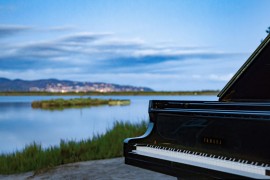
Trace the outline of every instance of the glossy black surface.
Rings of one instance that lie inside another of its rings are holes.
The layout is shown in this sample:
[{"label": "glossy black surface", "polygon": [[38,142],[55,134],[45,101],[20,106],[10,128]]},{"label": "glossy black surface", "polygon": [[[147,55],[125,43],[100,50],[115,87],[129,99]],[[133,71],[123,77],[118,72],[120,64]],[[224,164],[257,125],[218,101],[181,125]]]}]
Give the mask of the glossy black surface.
[{"label": "glossy black surface", "polygon": [[269,129],[270,125],[270,117],[261,119],[255,117],[251,118],[245,117],[242,118],[230,116],[216,117],[208,117],[200,115],[182,115],[175,113],[161,113],[157,116],[156,125],[157,135],[165,142],[177,145],[189,150],[228,157],[270,164],[270,141],[266,141],[266,137],[270,137],[270,133]]},{"label": "glossy black surface", "polygon": [[199,177],[203,176],[210,178],[245,178],[234,174],[230,174],[218,171],[214,171],[209,169],[196,167],[173,162],[169,162],[155,158],[145,157],[133,154],[131,150],[134,150],[136,144],[147,144],[166,147],[188,150],[193,152],[204,153],[208,156],[212,155],[225,157],[227,159],[244,160],[248,163],[256,163],[259,165],[270,164],[270,142],[267,137],[270,137],[270,103],[245,103],[198,101],[160,101],[150,101],[149,109],[150,121],[147,132],[142,137],[126,139],[124,145],[124,154],[127,164],[129,164],[178,177]]}]

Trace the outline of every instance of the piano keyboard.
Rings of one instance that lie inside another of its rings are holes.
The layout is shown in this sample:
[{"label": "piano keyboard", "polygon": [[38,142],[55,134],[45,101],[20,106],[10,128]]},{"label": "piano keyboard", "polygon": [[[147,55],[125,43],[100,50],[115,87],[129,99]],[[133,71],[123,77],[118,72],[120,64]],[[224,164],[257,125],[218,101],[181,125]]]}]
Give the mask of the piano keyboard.
[{"label": "piano keyboard", "polygon": [[135,145],[136,149],[132,151],[133,153],[144,156],[175,162],[184,164],[194,166],[210,169],[214,170],[228,173],[235,174],[247,177],[261,179],[270,179],[270,167],[266,164],[258,163],[254,162],[250,162],[246,160],[236,160],[232,158],[221,157],[221,156],[210,155],[203,153],[192,152],[187,150],[183,150],[158,146],[150,145],[143,146],[139,145]]}]

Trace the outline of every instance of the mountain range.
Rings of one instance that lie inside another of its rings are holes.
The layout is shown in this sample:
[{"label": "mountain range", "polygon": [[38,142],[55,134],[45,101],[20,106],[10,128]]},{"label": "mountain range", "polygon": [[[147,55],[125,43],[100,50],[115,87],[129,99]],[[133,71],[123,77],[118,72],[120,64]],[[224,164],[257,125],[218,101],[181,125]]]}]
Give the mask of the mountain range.
[{"label": "mountain range", "polygon": [[0,92],[35,92],[33,91],[39,92],[37,91],[44,92],[87,92],[91,91],[104,92],[114,92],[141,91],[154,91],[150,88],[146,87],[139,87],[128,85],[122,85],[100,82],[84,82],[65,80],[51,79],[29,80],[25,80],[17,79],[13,80],[5,78],[0,78]]}]

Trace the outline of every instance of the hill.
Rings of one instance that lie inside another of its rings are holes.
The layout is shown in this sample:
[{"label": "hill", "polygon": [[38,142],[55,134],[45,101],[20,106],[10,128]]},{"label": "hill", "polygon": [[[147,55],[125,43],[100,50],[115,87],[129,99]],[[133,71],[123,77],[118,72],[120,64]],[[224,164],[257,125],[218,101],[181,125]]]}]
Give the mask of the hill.
[{"label": "hill", "polygon": [[137,87],[129,85],[122,85],[100,82],[83,82],[66,80],[50,79],[33,80],[31,81],[18,79],[12,80],[5,78],[0,78],[0,92],[87,92],[91,91],[96,92],[125,92],[134,91],[147,92],[154,91],[150,88],[146,87]]}]

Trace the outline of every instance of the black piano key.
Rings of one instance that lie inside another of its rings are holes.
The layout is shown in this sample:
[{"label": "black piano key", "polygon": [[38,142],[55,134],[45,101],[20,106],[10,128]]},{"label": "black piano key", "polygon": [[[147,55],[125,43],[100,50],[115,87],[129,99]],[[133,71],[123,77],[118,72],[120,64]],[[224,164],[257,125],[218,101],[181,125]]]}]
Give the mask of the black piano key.
[{"label": "black piano key", "polygon": [[267,173],[264,175],[270,176],[270,170],[267,169],[265,173]]}]

